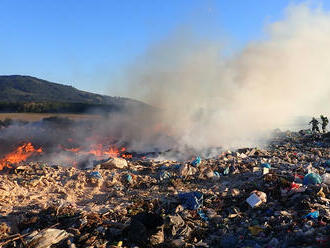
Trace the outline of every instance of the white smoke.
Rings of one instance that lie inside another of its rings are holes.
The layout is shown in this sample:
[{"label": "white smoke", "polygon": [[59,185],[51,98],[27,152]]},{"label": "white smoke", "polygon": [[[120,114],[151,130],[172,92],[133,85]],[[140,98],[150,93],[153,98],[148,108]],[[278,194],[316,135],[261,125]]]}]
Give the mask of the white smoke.
[{"label": "white smoke", "polygon": [[[249,43],[239,52],[231,56],[222,56],[222,44],[216,41],[204,40],[185,33],[181,35],[177,33],[152,47],[130,67],[125,78],[132,93],[132,97],[139,98],[152,105],[159,107],[162,111],[157,117],[157,121],[163,125],[169,127],[168,131],[180,145],[188,145],[197,149],[201,149],[212,146],[239,146],[255,144],[262,140],[270,129],[286,126],[296,116],[329,114],[330,106],[330,13],[319,7],[314,8],[307,4],[289,6],[286,10],[284,19],[266,26],[266,38]],[[140,147],[148,145],[141,134],[141,138],[138,142]],[[148,125],[143,132],[148,133]],[[157,140],[161,145],[162,139]]]}]

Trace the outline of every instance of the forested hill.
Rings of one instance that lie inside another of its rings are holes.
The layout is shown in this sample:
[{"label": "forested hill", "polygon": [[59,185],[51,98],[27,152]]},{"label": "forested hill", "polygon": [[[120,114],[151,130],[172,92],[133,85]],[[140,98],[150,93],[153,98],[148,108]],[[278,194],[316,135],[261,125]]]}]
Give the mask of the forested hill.
[{"label": "forested hill", "polygon": [[100,108],[107,111],[118,110],[128,107],[147,107],[148,105],[132,99],[127,98],[106,96],[87,92],[79,90],[71,86],[55,83],[29,76],[13,75],[9,76],[0,76],[0,111],[3,112],[83,112],[91,108]]}]

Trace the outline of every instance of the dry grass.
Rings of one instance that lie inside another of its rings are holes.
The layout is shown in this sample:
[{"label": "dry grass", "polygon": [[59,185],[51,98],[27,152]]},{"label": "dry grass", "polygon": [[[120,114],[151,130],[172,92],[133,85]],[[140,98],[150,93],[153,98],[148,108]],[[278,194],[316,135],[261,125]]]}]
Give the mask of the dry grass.
[{"label": "dry grass", "polygon": [[54,116],[59,117],[66,117],[72,119],[78,120],[85,119],[96,119],[101,118],[101,116],[88,114],[65,114],[47,113],[0,113],[0,120],[4,120],[7,118],[15,120],[35,121],[42,120],[40,119]]}]

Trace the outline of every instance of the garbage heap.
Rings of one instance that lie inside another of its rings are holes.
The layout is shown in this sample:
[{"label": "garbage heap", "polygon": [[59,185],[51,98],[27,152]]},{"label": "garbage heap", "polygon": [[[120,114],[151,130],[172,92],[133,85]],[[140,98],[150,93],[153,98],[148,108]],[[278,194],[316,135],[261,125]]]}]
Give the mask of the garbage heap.
[{"label": "garbage heap", "polygon": [[197,157],[192,161],[180,162],[174,161],[126,160],[119,158],[113,158],[90,169],[82,170],[74,168],[34,163],[16,166],[3,171],[0,176],[0,247],[27,247],[34,248],[57,247],[194,247],[265,247],[269,248],[284,247],[330,247],[330,196],[329,192],[330,176],[330,150],[328,140],[303,133],[286,132],[278,134],[265,149],[247,148],[224,152],[216,158],[208,159]]}]

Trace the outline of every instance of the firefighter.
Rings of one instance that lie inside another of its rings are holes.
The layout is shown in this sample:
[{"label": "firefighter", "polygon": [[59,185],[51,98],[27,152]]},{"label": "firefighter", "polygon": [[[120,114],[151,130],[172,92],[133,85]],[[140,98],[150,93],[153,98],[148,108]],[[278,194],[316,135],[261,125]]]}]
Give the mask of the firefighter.
[{"label": "firefighter", "polygon": [[316,133],[320,133],[319,126],[318,128],[319,122],[316,118],[313,117],[311,121],[310,120],[309,124],[312,124],[312,132],[314,133],[318,132]]},{"label": "firefighter", "polygon": [[321,115],[320,117],[322,122],[321,126],[322,124],[322,132],[325,133],[326,132],[326,128],[329,122],[328,118],[325,116]]}]

